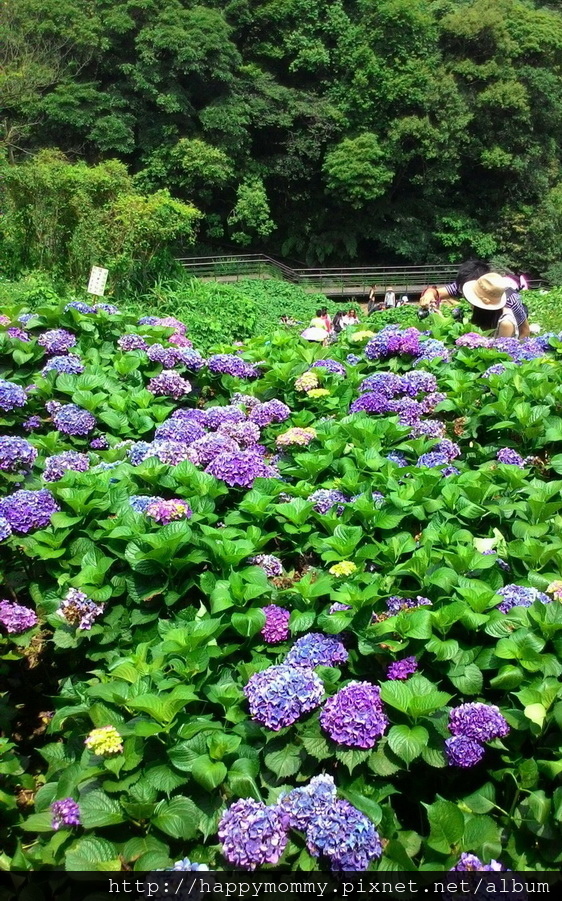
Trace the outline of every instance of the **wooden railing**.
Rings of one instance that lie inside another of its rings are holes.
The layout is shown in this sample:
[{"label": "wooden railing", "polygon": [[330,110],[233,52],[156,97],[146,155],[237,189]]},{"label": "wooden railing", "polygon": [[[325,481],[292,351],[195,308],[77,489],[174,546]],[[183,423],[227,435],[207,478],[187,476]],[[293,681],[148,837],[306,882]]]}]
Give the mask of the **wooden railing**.
[{"label": "wooden railing", "polygon": [[[447,284],[455,279],[458,266],[450,264],[436,264],[417,266],[403,266],[397,265],[365,267],[293,268],[278,260],[263,254],[242,254],[238,255],[207,256],[179,258],[178,262],[194,277],[204,280],[231,282],[251,278],[279,278],[301,286],[307,292],[346,297],[369,295],[372,286],[376,285],[379,293],[383,293],[387,286],[392,286],[397,294],[418,295],[426,286]],[[541,282],[531,282],[532,287],[540,287]]]}]

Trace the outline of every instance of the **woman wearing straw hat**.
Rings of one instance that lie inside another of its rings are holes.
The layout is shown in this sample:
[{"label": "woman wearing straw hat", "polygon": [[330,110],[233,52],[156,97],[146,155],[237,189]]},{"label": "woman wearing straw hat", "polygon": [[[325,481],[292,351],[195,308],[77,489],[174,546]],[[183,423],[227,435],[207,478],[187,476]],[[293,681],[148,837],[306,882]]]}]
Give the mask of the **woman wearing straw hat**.
[{"label": "woman wearing straw hat", "polygon": [[484,330],[496,329],[494,337],[520,337],[519,325],[512,309],[506,306],[507,297],[504,277],[498,273],[490,272],[475,279],[465,282],[462,289],[463,295],[473,308],[472,322]]}]

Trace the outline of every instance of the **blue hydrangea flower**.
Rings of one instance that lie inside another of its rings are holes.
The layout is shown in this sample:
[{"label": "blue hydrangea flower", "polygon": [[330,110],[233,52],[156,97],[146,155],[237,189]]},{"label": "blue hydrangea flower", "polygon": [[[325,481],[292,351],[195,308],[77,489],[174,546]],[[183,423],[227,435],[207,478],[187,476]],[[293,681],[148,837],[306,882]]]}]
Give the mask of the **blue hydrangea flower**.
[{"label": "blue hydrangea flower", "polygon": [[273,806],[268,807],[263,803],[244,797],[231,805],[223,815],[219,824],[218,835],[222,845],[222,852],[227,861],[235,866],[251,871],[265,864],[276,864],[282,855],[288,841],[286,818],[278,808]]},{"label": "blue hydrangea flower", "polygon": [[5,436],[0,436],[0,470],[10,472],[26,471],[31,469],[37,457],[37,449],[24,438]]},{"label": "blue hydrangea flower", "polygon": [[42,376],[51,371],[55,371],[59,373],[80,374],[84,371],[84,365],[79,357],[74,354],[58,356],[51,357],[41,371]]},{"label": "blue hydrangea flower", "polygon": [[537,600],[545,604],[552,602],[548,595],[534,588],[525,586],[519,586],[515,584],[510,584],[498,590],[497,594],[504,598],[503,602],[496,608],[503,613],[507,613],[514,607],[519,607],[528,608]]},{"label": "blue hydrangea flower", "polygon": [[288,653],[284,662],[290,666],[313,668],[320,665],[331,666],[346,662],[348,658],[348,652],[342,643],[337,637],[320,633],[310,633],[298,639]]},{"label": "blue hydrangea flower", "polygon": [[331,862],[332,871],[366,871],[371,862],[382,855],[382,846],[376,828],[369,818],[345,800],[338,800],[328,809],[313,817],[306,831],[306,842],[309,853],[315,857],[326,856]]},{"label": "blue hydrangea flower", "polygon": [[305,832],[313,818],[326,812],[334,805],[337,799],[337,790],[333,778],[328,775],[320,775],[313,778],[307,785],[295,789],[281,797],[279,801],[279,808],[287,814],[289,827]]},{"label": "blue hydrangea flower", "polygon": [[72,451],[65,451],[59,454],[46,458],[43,476],[45,481],[52,482],[62,479],[65,473],[69,471],[84,472],[88,470],[90,465],[88,455]]},{"label": "blue hydrangea flower", "polygon": [[0,516],[6,519],[13,531],[24,534],[36,529],[40,529],[49,525],[51,517],[54,513],[61,510],[50,491],[46,489],[36,490],[20,490],[0,499]]},{"label": "blue hydrangea flower", "polygon": [[0,379],[0,409],[6,412],[10,412],[15,409],[26,405],[27,401],[27,395],[24,389],[18,385],[4,379]]},{"label": "blue hydrangea flower", "polygon": [[73,436],[85,436],[96,427],[96,421],[94,416],[86,410],[74,404],[66,404],[57,408],[53,415],[53,421],[56,429],[65,434]]}]

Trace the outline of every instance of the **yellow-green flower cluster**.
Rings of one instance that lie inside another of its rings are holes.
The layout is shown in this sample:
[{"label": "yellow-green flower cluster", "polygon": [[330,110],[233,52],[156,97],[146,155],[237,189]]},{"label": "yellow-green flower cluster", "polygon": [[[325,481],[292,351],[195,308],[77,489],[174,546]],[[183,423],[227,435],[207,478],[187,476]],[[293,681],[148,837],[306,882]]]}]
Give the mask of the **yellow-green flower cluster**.
[{"label": "yellow-green flower cluster", "polygon": [[310,427],[303,428],[297,427],[292,427],[277,437],[276,442],[277,446],[281,446],[298,445],[305,446],[310,443],[313,439],[317,437],[317,433],[315,429]]},{"label": "yellow-green flower cluster", "polygon": [[315,388],[307,392],[310,398],[319,398],[330,395],[330,390],[323,388]]},{"label": "yellow-green flower cluster", "polygon": [[356,565],[350,561],[342,561],[330,567],[329,572],[333,575],[340,577],[341,576],[346,576],[350,575],[356,571],[357,569]]},{"label": "yellow-green flower cluster", "polygon": [[121,737],[117,730],[111,725],[101,727],[96,728],[91,731],[85,740],[86,747],[98,756],[108,756],[123,752],[123,746]]}]

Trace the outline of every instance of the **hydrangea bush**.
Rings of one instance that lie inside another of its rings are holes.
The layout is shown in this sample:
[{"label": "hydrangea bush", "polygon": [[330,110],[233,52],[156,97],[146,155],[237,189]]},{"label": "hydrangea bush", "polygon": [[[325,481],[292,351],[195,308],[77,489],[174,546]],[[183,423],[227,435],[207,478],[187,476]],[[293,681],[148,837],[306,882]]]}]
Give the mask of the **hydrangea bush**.
[{"label": "hydrangea bush", "polygon": [[423,321],[430,333],[390,326],[374,334],[348,333],[327,350],[280,331],[237,348],[221,344],[206,360],[191,344],[185,325],[174,318],[144,317],[138,322],[105,303],[88,309],[81,302],[5,311],[0,323],[0,557],[0,668],[9,691],[3,696],[0,774],[3,778],[2,865],[13,869],[130,870],[261,868],[356,870],[556,870],[560,866],[562,583],[562,341],[556,336],[498,343],[438,317]]}]

